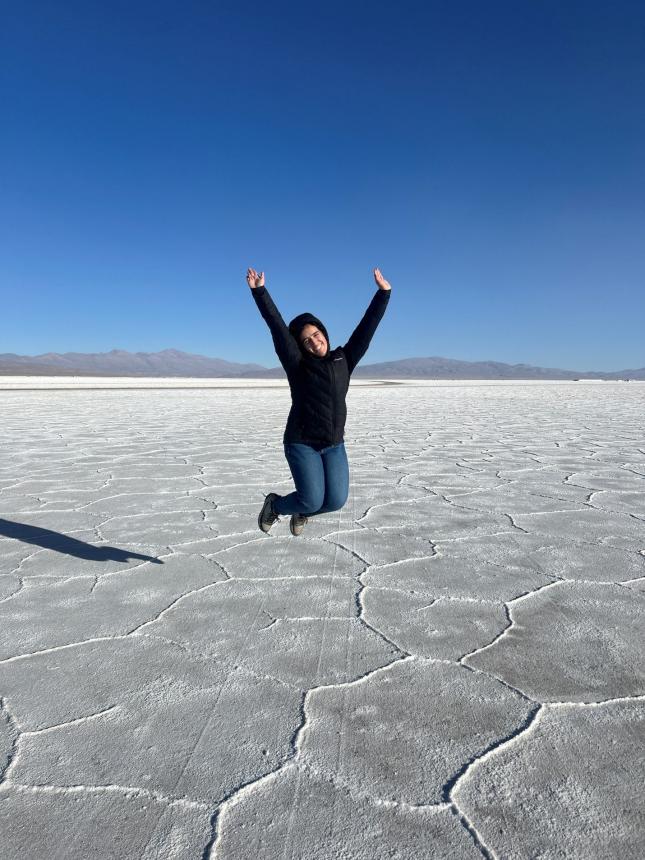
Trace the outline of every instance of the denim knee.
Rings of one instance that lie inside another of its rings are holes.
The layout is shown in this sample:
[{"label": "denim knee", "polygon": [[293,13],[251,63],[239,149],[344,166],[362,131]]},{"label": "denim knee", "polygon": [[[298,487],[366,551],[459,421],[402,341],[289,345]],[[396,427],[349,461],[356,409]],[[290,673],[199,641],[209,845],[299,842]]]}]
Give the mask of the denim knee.
[{"label": "denim knee", "polygon": [[298,492],[297,496],[303,512],[312,513],[318,510],[322,506],[324,499],[324,492],[318,492],[314,489],[310,489],[305,492]]},{"label": "denim knee", "polygon": [[348,496],[348,492],[342,493],[335,492],[329,495],[327,499],[324,503],[325,512],[332,512],[341,509],[346,504]]}]

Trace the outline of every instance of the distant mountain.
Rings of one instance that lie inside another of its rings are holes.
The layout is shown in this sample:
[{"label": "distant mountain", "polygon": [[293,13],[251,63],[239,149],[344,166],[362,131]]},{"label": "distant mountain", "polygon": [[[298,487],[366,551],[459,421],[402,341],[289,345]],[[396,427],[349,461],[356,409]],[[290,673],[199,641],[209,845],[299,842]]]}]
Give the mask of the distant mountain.
[{"label": "distant mountain", "polygon": [[[267,369],[261,365],[236,363],[169,349],[157,353],[131,352],[119,350],[96,354],[68,353],[63,354],[49,353],[31,357],[12,354],[0,354],[0,375],[42,375],[174,377],[283,378],[285,374],[281,367]],[[645,368],[613,372],[593,371],[573,371],[519,364],[512,365],[493,361],[468,362],[438,357],[418,357],[389,362],[359,366],[355,375],[363,378],[424,379],[515,379],[519,380],[616,379],[645,380]]]},{"label": "distant mountain", "polygon": [[262,366],[254,364],[243,364],[167,349],[156,353],[132,352],[116,349],[109,352],[96,354],[68,353],[63,354],[49,353],[32,357],[9,354],[0,354],[0,375],[91,375],[165,377],[236,377],[266,370]]},{"label": "distant mountain", "polygon": [[508,379],[529,380],[533,379],[558,380],[594,378],[608,379],[645,379],[645,368],[613,372],[593,371],[575,371],[552,368],[537,367],[525,364],[509,364],[492,361],[469,362],[439,357],[420,357],[357,367],[355,376],[364,377],[394,378],[463,379]]},{"label": "distant mountain", "polygon": [[[544,368],[523,364],[512,365],[493,361],[469,362],[439,357],[418,357],[389,362],[361,365],[356,368],[354,376],[362,378],[397,379],[432,379],[485,380],[508,379],[527,380],[540,379],[544,380],[611,379],[618,380],[622,379],[645,380],[645,368],[613,372],[593,371],[573,371],[550,368]],[[258,373],[245,373],[244,376],[260,378],[280,378],[286,376],[280,366]]]}]

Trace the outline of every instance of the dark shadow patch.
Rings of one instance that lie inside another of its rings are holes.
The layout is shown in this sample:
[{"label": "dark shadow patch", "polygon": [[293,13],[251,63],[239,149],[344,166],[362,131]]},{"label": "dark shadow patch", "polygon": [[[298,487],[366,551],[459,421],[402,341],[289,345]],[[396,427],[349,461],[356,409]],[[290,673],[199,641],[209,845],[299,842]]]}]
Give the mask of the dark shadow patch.
[{"label": "dark shadow patch", "polygon": [[161,559],[132,551],[109,546],[96,546],[58,532],[43,528],[7,520],[0,518],[0,535],[72,556],[93,561],[111,561],[126,562],[130,560],[137,560],[148,561],[159,564],[164,563]]}]

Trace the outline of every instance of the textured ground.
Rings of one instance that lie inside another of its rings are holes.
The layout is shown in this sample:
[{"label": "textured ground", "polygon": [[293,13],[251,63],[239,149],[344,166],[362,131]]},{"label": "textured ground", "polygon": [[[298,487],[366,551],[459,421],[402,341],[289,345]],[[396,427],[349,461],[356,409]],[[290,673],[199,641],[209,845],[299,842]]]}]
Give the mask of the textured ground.
[{"label": "textured ground", "polygon": [[0,391],[4,455],[0,464],[0,851],[3,860],[139,858],[343,858],[642,858],[645,854],[645,556],[645,385],[633,383],[468,384],[357,389],[351,392],[347,435],[353,486],[346,509],[311,522],[302,538],[291,538],[286,520],[262,536],[255,522],[264,492],[291,488],[280,442],[289,397],[284,390]]}]

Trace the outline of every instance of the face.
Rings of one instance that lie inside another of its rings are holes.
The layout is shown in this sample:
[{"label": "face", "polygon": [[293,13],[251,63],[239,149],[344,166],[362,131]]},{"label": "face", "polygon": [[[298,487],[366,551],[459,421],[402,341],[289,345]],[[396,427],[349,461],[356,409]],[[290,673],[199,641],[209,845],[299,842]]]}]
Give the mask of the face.
[{"label": "face", "polygon": [[319,357],[325,356],[328,350],[328,345],[327,340],[322,332],[315,325],[307,324],[303,328],[300,334],[300,342],[306,351]]}]

